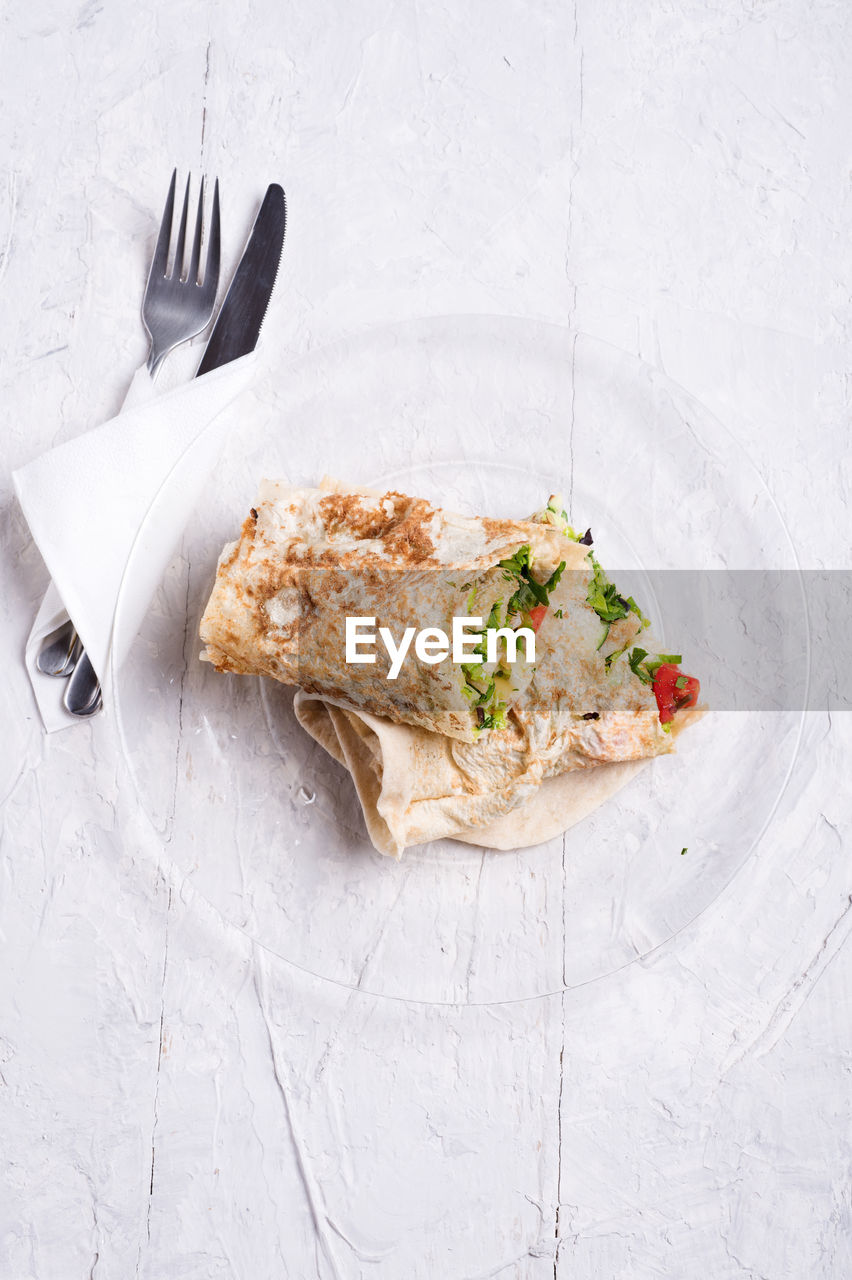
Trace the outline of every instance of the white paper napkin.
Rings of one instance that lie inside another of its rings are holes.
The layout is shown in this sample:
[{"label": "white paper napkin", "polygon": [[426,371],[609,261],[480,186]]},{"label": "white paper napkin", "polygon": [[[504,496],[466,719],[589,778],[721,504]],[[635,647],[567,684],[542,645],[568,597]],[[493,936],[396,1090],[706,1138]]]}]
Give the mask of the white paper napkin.
[{"label": "white paper napkin", "polygon": [[[196,502],[217,460],[230,419],[225,411],[249,383],[257,360],[254,353],[157,396],[145,370],[138,371],[121,412],[108,422],[53,449],[13,473],[15,489],[34,538],[53,580],[40,608],[26,646],[26,664],[47,733],[83,722],[69,715],[61,705],[65,682],[39,673],[34,662],[42,641],[68,612],[101,681],[106,678],[117,602],[131,551],[135,551],[133,576],[122,594],[121,626],[115,662],[134,636]],[[157,517],[148,523],[141,555],[137,534],[152,506]],[[169,476],[177,482],[162,493],[163,483]]]}]

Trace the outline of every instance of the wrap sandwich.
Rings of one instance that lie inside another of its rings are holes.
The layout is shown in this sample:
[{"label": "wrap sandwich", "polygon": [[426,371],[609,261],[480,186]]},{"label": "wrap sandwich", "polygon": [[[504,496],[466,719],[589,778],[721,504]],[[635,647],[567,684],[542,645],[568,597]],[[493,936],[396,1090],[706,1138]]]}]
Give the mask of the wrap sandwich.
[{"label": "wrap sandwich", "polygon": [[[238,540],[224,548],[200,629],[205,659],[221,671],[264,675],[300,687],[295,710],[304,727],[351,771],[375,846],[397,856],[406,845],[446,835],[473,840],[503,822],[502,842],[513,838],[511,817],[556,795],[554,780],[600,768],[623,782],[633,771],[623,766],[672,751],[675,734],[694,716],[699,683],[679,672],[678,655],[654,654],[647,620],[636,602],[618,592],[594,557],[590,533],[574,533],[557,497],[528,522],[453,515],[402,493],[343,488],[328,482],[316,490],[265,481]],[[498,635],[494,645],[475,644],[466,661],[439,660],[412,647],[395,664],[392,651],[407,630],[451,632],[453,619],[472,618]],[[371,661],[346,661],[347,618],[371,621],[377,635],[385,628],[391,648],[375,643]],[[599,798],[608,788],[598,779],[573,786],[575,793]],[[559,804],[550,804],[547,831],[560,821]],[[541,839],[541,823],[519,825]],[[512,635],[534,637],[533,650]],[[564,784],[559,784],[563,807],[570,809]]]}]

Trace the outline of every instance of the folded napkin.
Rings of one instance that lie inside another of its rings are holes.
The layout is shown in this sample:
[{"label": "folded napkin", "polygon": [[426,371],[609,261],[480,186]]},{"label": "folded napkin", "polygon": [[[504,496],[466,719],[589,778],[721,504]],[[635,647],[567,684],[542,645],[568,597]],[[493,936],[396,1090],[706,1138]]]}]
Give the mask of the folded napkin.
[{"label": "folded napkin", "polygon": [[[194,506],[215,465],[231,419],[225,411],[249,384],[257,360],[254,353],[158,395],[145,369],[138,371],[121,412],[108,422],[53,449],[13,473],[15,489],[35,540],[53,580],[40,608],[26,646],[26,663],[46,731],[51,732],[79,722],[62,708],[63,681],[40,674],[34,664],[43,638],[70,614],[94,668],[103,684],[112,657],[117,665],[135,635]],[[134,574],[122,592],[126,565],[135,547]],[[120,626],[116,626],[116,605],[122,595]],[[162,490],[167,477],[175,482]],[[135,545],[141,535],[145,547]]]},{"label": "folded napkin", "polygon": [[533,755],[521,770],[503,771],[498,760],[491,771],[477,776],[464,766],[468,745],[418,727],[398,724],[299,689],[293,705],[300,724],[336,760],[350,772],[356,788],[371,841],[379,852],[399,859],[404,848],[447,837],[493,849],[517,849],[543,843],[580,821],[633,778],[648,760],[600,764],[549,777]]}]

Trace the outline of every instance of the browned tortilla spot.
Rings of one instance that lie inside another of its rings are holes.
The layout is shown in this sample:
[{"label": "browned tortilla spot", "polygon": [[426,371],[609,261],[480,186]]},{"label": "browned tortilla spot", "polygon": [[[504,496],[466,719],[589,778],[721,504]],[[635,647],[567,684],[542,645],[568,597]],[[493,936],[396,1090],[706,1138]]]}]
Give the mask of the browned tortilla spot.
[{"label": "browned tortilla spot", "polygon": [[[427,530],[433,508],[423,499],[412,499],[395,491],[389,491],[366,507],[362,495],[332,493],[319,499],[318,506],[324,523],[329,534],[346,534],[359,539],[383,539],[387,550],[392,554],[401,554],[417,562],[423,562],[433,557],[435,548]],[[340,562],[339,553],[328,553],[318,559]],[[390,504],[390,512],[384,508]]]},{"label": "browned tortilla spot", "polygon": [[[490,541],[504,541],[506,536],[506,526],[507,522],[488,518],[482,518],[482,525],[486,539]],[[522,545],[519,541],[519,546]]]}]

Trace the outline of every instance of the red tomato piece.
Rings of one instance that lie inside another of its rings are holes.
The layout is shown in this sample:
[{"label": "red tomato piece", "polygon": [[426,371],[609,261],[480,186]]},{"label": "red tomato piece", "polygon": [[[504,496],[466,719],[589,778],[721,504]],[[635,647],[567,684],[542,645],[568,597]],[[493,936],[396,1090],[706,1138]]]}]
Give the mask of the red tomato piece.
[{"label": "red tomato piece", "polygon": [[534,632],[537,633],[547,613],[547,605],[540,604],[533,607],[530,611],[530,618]]},{"label": "red tomato piece", "polygon": [[[692,707],[697,704],[700,688],[700,680],[691,676],[685,676],[675,664],[665,663],[658,668],[653,678],[653,690],[656,698],[661,724],[670,723],[676,711],[683,708]],[[678,687],[680,681],[684,682]]]}]

